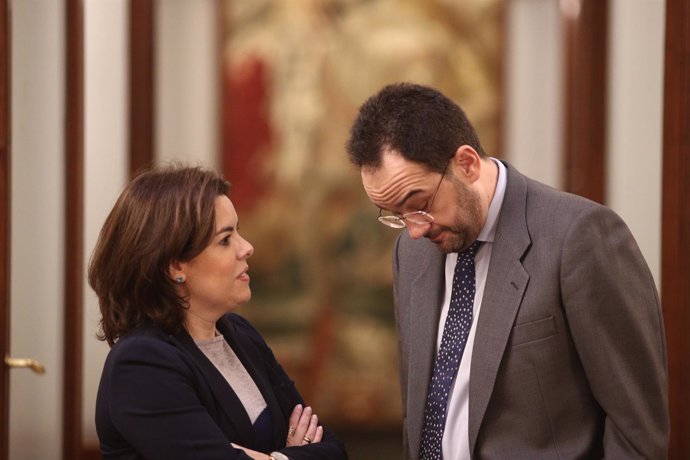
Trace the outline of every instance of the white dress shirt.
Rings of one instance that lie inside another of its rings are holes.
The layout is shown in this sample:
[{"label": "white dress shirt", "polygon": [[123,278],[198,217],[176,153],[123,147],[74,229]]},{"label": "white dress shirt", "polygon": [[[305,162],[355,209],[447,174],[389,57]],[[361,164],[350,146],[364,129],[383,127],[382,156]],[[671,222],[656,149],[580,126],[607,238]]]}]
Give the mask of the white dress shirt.
[{"label": "white dress shirt", "polygon": [[[443,460],[453,460],[470,459],[468,426],[469,382],[474,339],[483,296],[497,223],[505,192],[507,181],[507,175],[505,167],[500,161],[491,158],[498,167],[498,178],[495,192],[489,207],[487,220],[477,239],[483,243],[475,256],[475,295],[473,307],[473,320],[461,361],[448,401],[446,421],[442,443]],[[440,346],[445,322],[448,313],[455,267],[458,256],[457,252],[446,255],[445,272],[445,294],[439,324],[436,351]]]}]

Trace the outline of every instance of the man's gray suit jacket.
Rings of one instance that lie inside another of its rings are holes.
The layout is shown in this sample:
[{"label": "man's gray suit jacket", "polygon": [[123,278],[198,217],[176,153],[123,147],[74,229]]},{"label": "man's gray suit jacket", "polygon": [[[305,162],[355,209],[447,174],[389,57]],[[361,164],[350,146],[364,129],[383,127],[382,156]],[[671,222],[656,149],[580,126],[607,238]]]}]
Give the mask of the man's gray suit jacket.
[{"label": "man's gray suit jacket", "polygon": [[[586,199],[552,189],[526,177],[507,164],[508,176],[507,187],[495,234],[481,310],[478,319],[470,372],[468,437],[472,458],[502,459],[649,458],[666,458],[669,428],[665,339],[660,305],[653,278],[628,227],[612,210]],[[418,459],[427,389],[432,370],[444,285],[445,256],[427,239],[412,240],[405,231],[399,238],[393,253],[395,310],[398,333],[404,420],[404,450],[406,459]]]}]

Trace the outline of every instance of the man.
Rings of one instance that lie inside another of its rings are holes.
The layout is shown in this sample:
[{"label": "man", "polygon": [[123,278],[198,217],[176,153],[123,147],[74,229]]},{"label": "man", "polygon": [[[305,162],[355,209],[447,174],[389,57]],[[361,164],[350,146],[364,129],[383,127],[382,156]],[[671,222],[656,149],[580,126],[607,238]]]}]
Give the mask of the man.
[{"label": "man", "polygon": [[665,338],[660,306],[653,278],[627,226],[612,210],[580,197],[561,192],[523,176],[509,164],[487,156],[462,109],[436,90],[413,84],[389,85],[364,103],[352,127],[347,149],[352,162],[360,168],[364,188],[371,201],[380,208],[379,221],[394,228],[408,228],[398,237],[393,256],[395,313],[398,332],[404,421],[405,459],[456,459],[474,458],[517,459],[632,458],[665,459],[669,432]]}]

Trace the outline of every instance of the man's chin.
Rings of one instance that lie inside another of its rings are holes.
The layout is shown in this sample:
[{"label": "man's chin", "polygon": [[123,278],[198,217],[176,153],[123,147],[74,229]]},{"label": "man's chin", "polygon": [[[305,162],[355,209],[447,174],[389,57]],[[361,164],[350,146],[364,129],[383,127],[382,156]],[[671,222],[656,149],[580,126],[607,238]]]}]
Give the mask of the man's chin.
[{"label": "man's chin", "polygon": [[460,238],[454,235],[448,235],[440,234],[437,236],[429,239],[436,247],[439,251],[446,254],[456,252],[458,252],[461,247],[462,249],[462,241],[460,241]]}]

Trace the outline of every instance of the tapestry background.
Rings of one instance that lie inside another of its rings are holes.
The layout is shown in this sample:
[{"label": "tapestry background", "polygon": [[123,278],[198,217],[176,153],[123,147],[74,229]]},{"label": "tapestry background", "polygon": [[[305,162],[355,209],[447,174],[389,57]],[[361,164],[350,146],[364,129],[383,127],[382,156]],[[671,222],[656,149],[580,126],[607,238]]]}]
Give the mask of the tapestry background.
[{"label": "tapestry background", "polygon": [[223,90],[223,171],[233,184],[230,195],[238,211],[243,234],[256,248],[250,263],[253,298],[240,312],[258,326],[306,399],[326,423],[340,430],[398,435],[402,421],[392,295],[391,250],[398,233],[376,222],[377,209],[363,193],[358,170],[349,164],[344,148],[350,125],[361,103],[387,83],[409,81],[435,86],[459,103],[478,129],[486,152],[498,157],[501,72],[501,2],[497,0],[284,0],[225,0],[222,60]]}]

